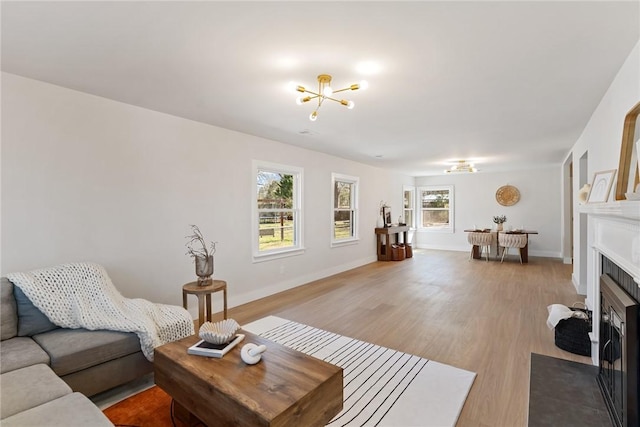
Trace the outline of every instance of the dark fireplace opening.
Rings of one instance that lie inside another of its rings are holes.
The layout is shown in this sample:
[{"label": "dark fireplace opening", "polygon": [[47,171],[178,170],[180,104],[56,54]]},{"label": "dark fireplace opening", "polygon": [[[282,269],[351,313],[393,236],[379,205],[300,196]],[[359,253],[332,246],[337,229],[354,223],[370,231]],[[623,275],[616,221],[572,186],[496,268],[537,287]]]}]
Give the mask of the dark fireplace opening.
[{"label": "dark fireplace opening", "polygon": [[603,255],[602,260],[602,275],[600,279],[600,322],[599,353],[600,365],[598,381],[614,425],[621,427],[639,426],[639,396],[638,392],[640,369],[639,309],[638,286],[631,276]]}]

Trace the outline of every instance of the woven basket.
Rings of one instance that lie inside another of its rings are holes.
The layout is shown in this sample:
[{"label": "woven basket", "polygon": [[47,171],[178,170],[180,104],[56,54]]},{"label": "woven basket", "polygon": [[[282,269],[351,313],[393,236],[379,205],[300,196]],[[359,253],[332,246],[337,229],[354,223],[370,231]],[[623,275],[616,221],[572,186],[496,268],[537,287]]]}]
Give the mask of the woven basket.
[{"label": "woven basket", "polygon": [[405,249],[405,257],[407,258],[411,258],[413,255],[412,248],[411,244],[402,244],[399,246],[403,246]]},{"label": "woven basket", "polygon": [[395,245],[395,244],[391,246],[392,254],[391,259],[394,261],[400,261],[405,259],[406,258],[406,254],[405,247],[402,245]]},{"label": "woven basket", "polygon": [[575,354],[586,356],[591,356],[591,341],[588,334],[592,329],[592,312],[588,310],[576,308],[570,308],[574,311],[581,311],[587,313],[588,319],[582,319],[573,317],[568,319],[561,320],[555,327],[555,344],[557,347]]}]

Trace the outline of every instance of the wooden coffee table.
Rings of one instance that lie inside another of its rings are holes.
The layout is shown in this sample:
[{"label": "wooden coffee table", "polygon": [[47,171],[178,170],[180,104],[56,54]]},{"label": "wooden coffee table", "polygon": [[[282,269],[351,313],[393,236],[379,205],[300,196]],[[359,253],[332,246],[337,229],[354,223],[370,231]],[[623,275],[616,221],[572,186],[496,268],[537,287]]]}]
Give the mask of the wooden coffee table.
[{"label": "wooden coffee table", "polygon": [[[324,426],[343,409],[343,372],[341,368],[283,346],[245,331],[239,331],[246,335],[245,339],[221,359],[211,358],[187,354],[187,348],[200,340],[196,335],[156,348],[154,366],[156,384],[174,398],[175,402],[209,426]],[[247,365],[240,359],[240,350],[245,343],[265,344],[268,348],[257,365]]]}]

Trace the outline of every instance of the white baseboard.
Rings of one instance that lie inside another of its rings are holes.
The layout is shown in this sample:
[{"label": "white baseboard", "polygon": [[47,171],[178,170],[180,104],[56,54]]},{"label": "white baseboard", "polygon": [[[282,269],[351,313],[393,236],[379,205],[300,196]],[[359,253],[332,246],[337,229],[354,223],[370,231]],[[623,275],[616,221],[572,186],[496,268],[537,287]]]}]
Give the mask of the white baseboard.
[{"label": "white baseboard", "polygon": [[306,275],[300,276],[284,281],[272,284],[268,286],[255,286],[256,290],[233,296],[229,298],[228,305],[229,308],[240,305],[281,292],[346,271],[377,261],[377,254],[369,257],[364,258],[354,261],[311,273]]},{"label": "white baseboard", "polygon": [[571,277],[572,283],[576,291],[579,295],[586,295],[587,293],[587,289],[586,285],[581,287],[574,273],[572,273]]}]

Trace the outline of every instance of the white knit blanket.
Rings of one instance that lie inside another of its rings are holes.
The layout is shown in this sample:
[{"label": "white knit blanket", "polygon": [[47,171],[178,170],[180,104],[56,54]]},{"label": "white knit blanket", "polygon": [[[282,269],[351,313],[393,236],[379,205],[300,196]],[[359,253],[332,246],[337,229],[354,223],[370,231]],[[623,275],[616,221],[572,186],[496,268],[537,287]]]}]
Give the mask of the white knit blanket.
[{"label": "white knit blanket", "polygon": [[143,299],[129,299],[122,296],[113,284],[102,266],[92,263],[71,263],[24,273],[12,273],[7,275],[8,279],[21,289],[34,305],[48,317],[52,323],[64,328],[84,328],[90,330],[109,330],[136,333],[140,340],[142,352],[149,361],[153,361],[154,348],[163,344],[177,340],[194,334],[193,320],[187,310],[177,306],[153,303]]}]

